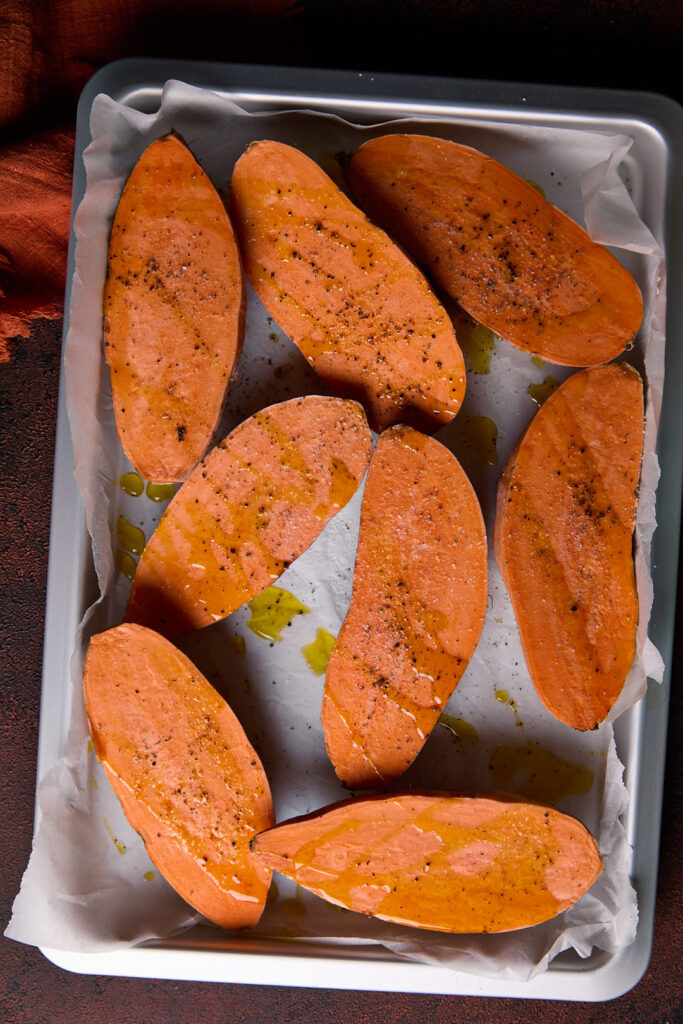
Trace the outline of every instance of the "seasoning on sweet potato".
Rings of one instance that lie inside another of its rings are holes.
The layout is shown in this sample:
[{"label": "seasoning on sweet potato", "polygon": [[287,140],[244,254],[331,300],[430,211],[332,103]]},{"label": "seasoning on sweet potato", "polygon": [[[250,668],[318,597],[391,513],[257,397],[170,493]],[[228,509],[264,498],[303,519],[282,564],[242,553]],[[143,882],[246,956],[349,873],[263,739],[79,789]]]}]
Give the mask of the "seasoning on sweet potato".
[{"label": "seasoning on sweet potato", "polygon": [[345,196],[319,166],[295,148],[276,142],[255,142],[236,163],[231,186],[231,208],[250,282],[263,304],[334,393],[363,401],[372,427],[379,430],[400,420],[431,432],[457,414],[465,392],[464,362],[451,322],[423,276],[398,247]]},{"label": "seasoning on sweet potato", "polygon": [[483,796],[409,792],[347,801],[283,824],[254,837],[250,848],[267,868],[278,871],[332,904],[392,922],[442,932],[464,933],[508,931],[534,925],[554,917],[581,897],[597,879],[603,868],[595,840],[580,822],[555,810],[502,793]]},{"label": "seasoning on sweet potato", "polygon": [[154,141],[143,153],[125,185],[114,220],[109,243],[108,274],[104,290],[105,355],[110,368],[116,424],[124,450],[139,473],[156,484],[184,480],[204,454],[219,421],[231,377],[241,351],[246,297],[239,253],[227,211],[212,184],[187,147],[173,134]]},{"label": "seasoning on sweet potato", "polygon": [[352,789],[383,784],[401,774],[418,755],[465,669],[479,639],[485,615],[487,598],[487,542],[482,514],[474,490],[455,457],[439,442],[405,426],[397,426],[383,433],[377,442],[364,492],[351,604],[328,664],[322,710],[322,720],[328,753],[339,778]]},{"label": "seasoning on sweet potato", "polygon": [[268,407],[243,422],[207,455],[172,500],[139,560],[125,619],[146,625],[171,638],[187,630],[199,628],[225,617],[273,583],[292,561],[310,546],[328,522],[352,497],[366,470],[371,454],[371,438],[364,412],[356,402],[327,397],[307,396]]},{"label": "seasoning on sweet potato", "polygon": [[640,327],[643,310],[641,294],[633,278],[605,248],[593,242],[581,227],[544,199],[534,187],[496,161],[471,148],[437,138],[415,135],[388,135],[365,142],[350,159],[349,178],[355,198],[371,217],[393,236],[470,315],[514,345],[555,364],[586,367],[607,362],[623,351]]},{"label": "seasoning on sweet potato", "polygon": [[514,608],[528,670],[540,699],[555,717],[578,730],[590,730],[604,719],[621,691],[634,657],[638,612],[632,546],[643,443],[643,390],[639,374],[625,363],[593,368],[573,375],[542,405],[510,458],[499,483],[494,538],[495,556]]},{"label": "seasoning on sweet potato", "polygon": [[149,856],[172,887],[199,912],[222,927],[241,928],[257,923],[263,910],[272,873],[250,853],[248,842],[254,834],[274,824],[270,787],[259,759],[229,706],[182,652],[165,639],[142,626],[125,624],[92,637],[84,664],[84,697],[95,749],[129,821],[143,839]]}]

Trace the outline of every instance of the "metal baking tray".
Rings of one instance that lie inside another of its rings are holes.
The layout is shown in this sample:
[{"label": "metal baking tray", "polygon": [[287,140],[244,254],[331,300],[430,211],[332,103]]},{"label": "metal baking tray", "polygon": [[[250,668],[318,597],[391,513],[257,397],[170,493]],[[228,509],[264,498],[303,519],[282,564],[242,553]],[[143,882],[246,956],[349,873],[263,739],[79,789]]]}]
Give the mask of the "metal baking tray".
[{"label": "metal baking tray", "polygon": [[[655,590],[650,632],[667,665],[664,686],[652,685],[647,697],[617,720],[615,734],[632,798],[626,828],[633,847],[631,874],[638,896],[640,914],[636,942],[613,957],[598,951],[584,961],[572,952],[559,955],[545,973],[528,982],[488,979],[400,959],[379,946],[335,947],[318,942],[265,941],[219,934],[199,927],[167,941],[104,954],[74,954],[42,947],[45,956],[62,968],[81,973],[333,988],[588,1000],[607,1000],[626,992],[639,980],[649,963],[653,928],[680,527],[683,427],[676,391],[683,380],[683,297],[673,287],[668,293],[666,379],[658,445],[662,473],[657,500],[658,526],[653,540],[652,563]],[[107,66],[90,79],[79,102],[72,207],[75,212],[86,188],[82,153],[90,141],[89,118],[93,98],[101,92],[146,113],[157,110],[164,81],[173,78],[213,90],[252,110],[304,108],[334,113],[359,124],[407,116],[437,116],[627,133],[633,138],[632,160],[647,184],[640,201],[641,216],[665,241],[669,281],[677,281],[683,272],[683,217],[680,182],[683,169],[683,111],[670,100],[653,94],[321,70],[127,59]],[[84,513],[73,475],[73,455],[61,373],[51,527],[38,766],[38,780],[59,757],[66,736],[70,689],[69,662],[79,621],[98,593]],[[68,330],[75,246],[71,235],[63,336]]]}]

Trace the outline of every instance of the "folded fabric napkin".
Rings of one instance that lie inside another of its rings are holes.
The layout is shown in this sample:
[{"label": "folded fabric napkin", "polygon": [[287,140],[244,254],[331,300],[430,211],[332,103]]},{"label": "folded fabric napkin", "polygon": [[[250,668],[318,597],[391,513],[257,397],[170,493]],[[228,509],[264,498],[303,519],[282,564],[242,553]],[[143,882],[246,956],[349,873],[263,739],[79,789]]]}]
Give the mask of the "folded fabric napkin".
[{"label": "folded fabric napkin", "polygon": [[[182,56],[200,59],[226,59],[224,41],[231,37],[246,42],[260,34],[247,29],[260,26],[283,38],[283,22],[302,9],[297,0],[206,0],[190,5],[183,0],[22,0],[4,0],[0,5],[0,246],[0,363],[9,359],[11,338],[28,337],[34,317],[58,317],[62,314],[68,238],[76,104],[83,86],[98,68],[115,59],[130,56]],[[251,53],[244,51],[239,59],[249,59]]]},{"label": "folded fabric napkin", "polygon": [[9,359],[9,338],[29,335],[31,319],[38,316],[54,318],[62,315],[69,221],[74,140],[74,131],[71,127],[46,132],[0,150],[0,309],[0,362]]}]

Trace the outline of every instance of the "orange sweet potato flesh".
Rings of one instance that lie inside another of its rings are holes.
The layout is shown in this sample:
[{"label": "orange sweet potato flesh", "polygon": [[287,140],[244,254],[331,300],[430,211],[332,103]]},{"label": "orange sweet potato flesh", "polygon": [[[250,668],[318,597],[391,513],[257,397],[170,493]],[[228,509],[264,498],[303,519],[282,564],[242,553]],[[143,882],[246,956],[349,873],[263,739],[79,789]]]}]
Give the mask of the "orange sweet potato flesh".
[{"label": "orange sweet potato flesh", "polygon": [[474,490],[457,460],[441,443],[408,427],[396,426],[383,433],[377,442],[364,492],[351,604],[328,664],[322,708],[322,720],[328,753],[339,778],[351,789],[378,786],[400,775],[416,758],[463,673],[480,637],[487,604],[487,541],[482,514]]},{"label": "orange sweet potato flesh", "polygon": [[510,794],[464,795],[410,792],[348,801],[278,826],[253,838],[251,848],[265,866],[281,873],[331,903],[388,921],[436,931],[459,933],[502,932],[534,925],[554,917],[581,897],[601,874],[602,864],[595,841],[580,822],[553,809],[524,802]]},{"label": "orange sweet potato flesh", "polygon": [[139,560],[125,619],[146,625],[171,638],[187,630],[201,628],[230,614],[275,581],[295,558],[310,546],[330,520],[353,496],[370,462],[371,436],[362,408],[355,402],[330,397],[308,396],[265,408],[239,425],[207,455],[172,500]]},{"label": "orange sweet potato flesh", "polygon": [[587,369],[570,377],[541,407],[513,453],[499,482],[494,540],[495,556],[514,608],[527,666],[539,697],[554,717],[579,730],[590,730],[603,720],[619,695],[634,657],[638,609],[632,548],[643,440],[643,388],[639,374],[626,364]]},{"label": "orange sweet potato flesh", "polygon": [[127,181],[116,212],[110,238],[104,300],[105,355],[110,368],[116,424],[123,448],[136,469],[147,479],[161,484],[184,480],[205,452],[219,421],[231,377],[242,346],[246,295],[238,248],[228,214],[215,188],[188,148],[173,134],[153,142],[144,152]]},{"label": "orange sweet potato flesh", "polygon": [[400,420],[430,432],[452,419],[463,400],[465,388],[464,362],[451,322],[421,273],[383,231],[371,224],[316,163],[294,148],[274,141],[255,142],[236,163],[231,186],[231,209],[251,286],[276,321],[285,330],[333,393],[363,401],[373,429],[380,430]]},{"label": "orange sweet potato flesh", "polygon": [[255,924],[263,913],[271,871],[255,859],[248,848],[251,836],[274,823],[270,789],[261,763],[230,707],[184,655],[163,637],[139,625],[125,624],[92,637],[84,664],[84,694],[95,750],[133,828],[140,832],[151,860],[174,889],[205,917],[226,928],[242,928]]},{"label": "orange sweet potato flesh", "polygon": [[605,364],[624,350],[639,328],[643,312],[641,293],[632,277],[605,248],[593,242],[581,227],[543,198],[536,189],[495,160],[471,148],[438,138],[414,135],[389,135],[365,142],[351,158],[348,173],[354,196],[371,217],[388,231],[469,314],[515,346],[552,363],[573,366]]}]

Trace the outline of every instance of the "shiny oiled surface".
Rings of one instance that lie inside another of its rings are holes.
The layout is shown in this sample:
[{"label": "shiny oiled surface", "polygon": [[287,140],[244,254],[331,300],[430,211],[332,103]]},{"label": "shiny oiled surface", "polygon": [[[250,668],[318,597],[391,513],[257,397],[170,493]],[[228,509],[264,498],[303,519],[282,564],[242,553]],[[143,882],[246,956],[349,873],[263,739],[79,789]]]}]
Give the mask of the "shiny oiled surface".
[{"label": "shiny oiled surface", "polygon": [[439,442],[408,427],[398,426],[386,431],[377,442],[364,492],[351,603],[327,667],[322,716],[327,750],[338,775],[350,789],[378,785],[401,774],[417,756],[462,675],[478,641],[484,621],[487,596],[487,542],[482,514],[474,490],[455,457]]},{"label": "shiny oiled surface", "polygon": [[253,144],[237,162],[231,184],[231,210],[243,253],[246,273],[254,290],[276,321],[290,336],[319,375],[338,394],[356,398],[364,403],[373,429],[380,430],[398,421],[412,424],[430,432],[456,415],[465,393],[465,364],[449,317],[420,272],[384,232],[371,223],[315,162],[291,146],[266,141]]},{"label": "shiny oiled surface", "polygon": [[132,826],[141,833],[151,859],[174,888],[205,916],[228,929],[254,925],[262,914],[271,874],[254,860],[247,845],[253,834],[275,823],[269,785],[259,759],[232,710],[183,653],[159,635],[139,625],[124,624],[92,637],[85,660],[83,687],[95,750]]},{"label": "shiny oiled surface", "polygon": [[311,613],[311,609],[300,601],[294,594],[282,588],[275,586],[271,586],[247,603],[251,615],[247,621],[246,625],[257,637],[273,642],[280,642],[282,638],[282,630],[290,625],[297,616]]},{"label": "shiny oiled surface", "polygon": [[188,148],[175,135],[167,135],[148,146],[128,178],[117,209],[109,243],[107,280],[104,291],[105,353],[110,368],[116,424],[124,450],[141,475],[156,484],[184,480],[204,454],[218,423],[231,377],[242,347],[246,298],[239,253],[228,214],[217,191]]},{"label": "shiny oiled surface", "polygon": [[241,423],[201,463],[172,500],[140,559],[125,619],[149,626],[170,637],[211,623],[226,616],[272,584],[295,558],[310,546],[336,512],[346,504],[356,490],[370,459],[371,438],[365,417],[358,403],[332,398],[309,396],[269,407]]},{"label": "shiny oiled surface", "polygon": [[389,796],[350,801],[280,826],[253,839],[252,848],[264,865],[291,878],[328,901],[385,920],[432,930],[460,933],[508,931],[542,922],[562,911],[587,891],[602,871],[602,863],[594,840],[580,822],[544,806],[526,803],[508,794],[493,794],[483,797],[442,794],[397,793]]},{"label": "shiny oiled surface", "polygon": [[605,717],[619,695],[634,656],[638,609],[632,548],[643,441],[643,388],[638,372],[623,363],[577,372],[545,401],[512,454],[499,483],[494,542],[496,558],[515,611],[527,665],[540,699],[557,718],[579,730],[591,729]]},{"label": "shiny oiled surface", "polygon": [[644,314],[640,290],[631,276],[605,248],[594,243],[580,226],[544,199],[534,187],[496,161],[474,149],[442,139],[415,135],[389,135],[366,142],[350,160],[349,177],[355,198],[374,220],[395,236],[436,281],[476,319],[519,348],[557,364],[580,366],[602,364],[617,356],[633,338]]},{"label": "shiny oiled surface", "polygon": [[[321,26],[325,33],[324,60],[327,67],[355,67],[376,70],[411,69],[429,74],[496,75],[511,80],[527,74],[542,82],[563,81],[681,93],[679,50],[682,8],[671,0],[648,0],[627,9],[613,0],[581,6],[552,3],[544,6],[541,24],[537,4],[506,5],[486,1],[463,8],[413,0],[387,17],[386,3],[370,0],[363,2],[363,31],[340,5],[326,1],[297,15],[255,15],[255,32],[235,32],[236,20],[228,5],[208,23],[185,10],[169,10],[163,18],[133,18],[126,31],[112,32],[109,18],[94,22],[83,9],[78,27],[89,43],[75,50],[71,9],[52,10],[51,42],[72,53],[79,75],[56,75],[59,64],[46,64],[42,78],[33,80],[66,120],[72,117],[79,86],[91,72],[94,51],[99,61],[134,53],[167,53],[173,45],[208,59],[315,64],[321,59]],[[70,1024],[88,1015],[130,1024],[187,1019],[203,1024],[232,1020],[263,1024],[289,1019],[334,1024],[342,1020],[371,1024],[428,1019],[436,1024],[515,1024],[531,1018],[545,1024],[588,1024],[597,1018],[605,1024],[644,1024],[677,1020],[683,1011],[680,971],[683,863],[679,855],[683,838],[683,747],[675,742],[683,725],[683,683],[679,652],[675,657],[653,958],[644,978],[629,994],[598,1006],[577,1002],[314,989],[150,979],[87,977],[58,969],[36,949],[1,939],[0,996],[8,1024]],[[47,562],[61,323],[34,324],[30,339],[14,343],[12,362],[1,367],[6,424],[3,484],[9,521],[0,594],[7,630],[0,657],[5,682],[0,751],[6,813],[0,817],[3,871],[2,917],[6,922],[31,848]],[[580,977],[575,995],[584,994]],[[455,70],[454,39],[458,41]]]},{"label": "shiny oiled surface", "polygon": [[[8,420],[12,425],[2,449],[5,461],[4,487],[12,525],[3,562],[0,601],[7,625],[7,644],[0,647],[0,663],[5,684],[4,713],[0,722],[0,775],[5,781],[5,813],[0,818],[0,840],[6,886],[0,894],[3,921],[7,921],[31,850],[48,547],[61,324],[44,323],[34,328],[30,340],[16,343],[15,358],[1,369]],[[203,982],[78,975],[52,965],[38,949],[0,938],[0,998],[9,1024],[72,1024],[89,1012],[103,1019],[142,1024],[152,1020],[191,1019],[199,1024],[223,1024],[228,1013],[237,1021],[270,1024],[288,1017],[334,1024],[343,1018],[368,1024],[388,1024],[428,1017],[437,1024],[466,1021],[472,1024],[516,1024],[534,1014],[542,1024],[592,1024],[597,1011],[591,1003],[510,998],[284,987],[265,984],[207,984]],[[677,1019],[682,1005],[680,970],[683,862],[678,854],[683,840],[683,748],[674,741],[683,727],[682,666],[678,652],[674,660],[671,715],[652,961],[642,981],[625,996],[600,1005],[599,1017],[603,1024],[642,1024]],[[334,984],[327,973],[320,982]]]}]

